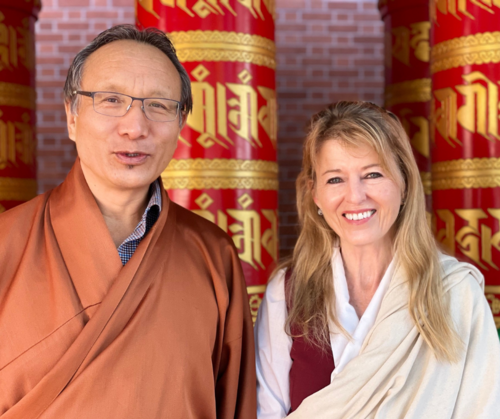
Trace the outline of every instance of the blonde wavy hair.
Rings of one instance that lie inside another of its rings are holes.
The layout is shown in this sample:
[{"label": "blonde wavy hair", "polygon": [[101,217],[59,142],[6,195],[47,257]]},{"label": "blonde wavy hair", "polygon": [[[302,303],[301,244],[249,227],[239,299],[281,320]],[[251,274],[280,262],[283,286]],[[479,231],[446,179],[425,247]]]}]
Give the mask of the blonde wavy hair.
[{"label": "blonde wavy hair", "polygon": [[396,230],[393,247],[396,269],[406,275],[410,289],[409,312],[420,333],[438,359],[453,362],[458,358],[461,342],[453,326],[449,310],[449,303],[442,287],[442,275],[436,242],[427,222],[423,187],[408,137],[396,116],[369,102],[351,102],[343,101],[328,106],[312,118],[309,132],[304,143],[302,169],[296,182],[297,202],[300,232],[292,257],[280,264],[277,269],[292,269],[287,299],[290,309],[286,324],[287,333],[303,337],[311,343],[322,346],[329,345],[328,319],[332,321],[340,330],[347,334],[335,316],[335,291],[333,286],[331,261],[333,249],[339,238],[322,217],[318,216],[318,209],[313,200],[313,192],[316,181],[316,159],[325,141],[341,141],[344,145],[355,146],[367,145],[375,150],[381,159],[381,163],[393,179],[403,183],[404,201],[395,224]]}]

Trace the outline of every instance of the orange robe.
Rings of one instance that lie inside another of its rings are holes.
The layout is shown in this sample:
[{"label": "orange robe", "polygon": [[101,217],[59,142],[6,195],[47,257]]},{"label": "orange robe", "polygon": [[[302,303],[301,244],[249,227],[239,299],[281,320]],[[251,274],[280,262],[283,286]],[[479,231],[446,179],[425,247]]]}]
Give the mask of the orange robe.
[{"label": "orange robe", "polygon": [[230,238],[215,225],[171,202],[162,189],[163,208],[157,222],[142,241],[128,263],[123,267],[111,237],[77,160],[63,185],[0,215],[0,418],[5,419],[58,418],[63,419],[248,418],[256,418],[256,388],[252,328],[244,280],[236,251]]}]

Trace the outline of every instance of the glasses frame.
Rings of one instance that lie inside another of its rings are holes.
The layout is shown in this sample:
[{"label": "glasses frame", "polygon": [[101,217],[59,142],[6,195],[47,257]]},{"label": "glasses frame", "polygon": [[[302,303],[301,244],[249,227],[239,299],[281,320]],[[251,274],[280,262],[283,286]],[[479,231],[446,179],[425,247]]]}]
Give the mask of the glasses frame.
[{"label": "glasses frame", "polygon": [[[141,109],[147,119],[153,122],[170,122],[174,121],[180,115],[182,115],[181,102],[172,99],[156,97],[149,97],[145,98],[135,97],[121,93],[117,92],[105,91],[93,91],[95,92],[87,91],[73,91],[73,96],[78,94],[84,96],[91,97],[93,102],[93,108],[95,112],[101,115],[112,117],[121,117],[126,115],[129,110],[132,106],[134,101],[137,100],[142,102]],[[127,108],[124,114],[119,116],[103,114],[95,109],[95,102],[94,98],[96,93],[111,93],[120,95],[128,97],[132,99],[130,104]],[[158,121],[150,119],[145,111],[144,104],[144,100],[149,100],[151,99],[156,99],[167,100],[173,102],[177,104],[176,116],[174,119],[167,121]],[[182,116],[179,117],[182,118]]]}]

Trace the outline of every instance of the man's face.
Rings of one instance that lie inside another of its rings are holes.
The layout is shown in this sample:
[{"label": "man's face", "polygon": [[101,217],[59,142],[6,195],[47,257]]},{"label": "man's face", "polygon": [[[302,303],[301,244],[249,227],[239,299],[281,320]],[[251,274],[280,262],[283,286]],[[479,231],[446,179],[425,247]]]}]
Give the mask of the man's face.
[{"label": "man's face", "polygon": [[[123,117],[102,116],[94,111],[92,98],[80,95],[77,115],[72,114],[68,103],[66,108],[69,137],[76,142],[78,153],[87,182],[105,189],[134,190],[146,188],[157,178],[170,162],[176,147],[180,130],[179,116],[172,122],[157,122],[147,119],[142,110],[140,101],[134,101],[132,106]],[[150,97],[173,99],[179,101],[181,96],[181,79],[176,69],[165,53],[150,45],[128,40],[113,42],[102,47],[89,56],[84,66],[81,91],[104,91],[121,93],[132,96],[145,98]]]}]

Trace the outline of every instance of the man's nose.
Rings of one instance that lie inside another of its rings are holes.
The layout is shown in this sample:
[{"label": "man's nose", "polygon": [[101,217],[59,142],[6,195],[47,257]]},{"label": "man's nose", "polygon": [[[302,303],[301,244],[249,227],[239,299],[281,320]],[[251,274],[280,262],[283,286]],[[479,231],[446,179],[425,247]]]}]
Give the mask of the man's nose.
[{"label": "man's nose", "polygon": [[354,179],[350,179],[347,186],[347,193],[346,198],[348,202],[355,204],[359,204],[363,202],[366,198],[366,194],[365,187],[360,179],[356,178]]},{"label": "man's nose", "polygon": [[120,118],[119,129],[119,133],[122,135],[128,135],[132,139],[139,139],[148,135],[149,131],[149,122],[144,113],[142,107],[142,102],[139,100],[134,100],[129,107],[125,115]]}]

